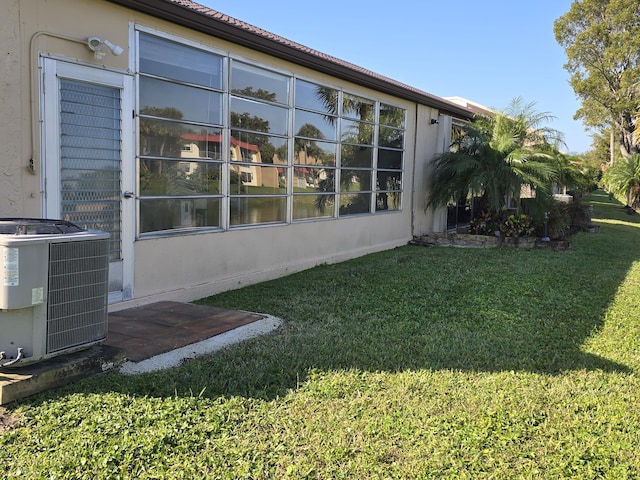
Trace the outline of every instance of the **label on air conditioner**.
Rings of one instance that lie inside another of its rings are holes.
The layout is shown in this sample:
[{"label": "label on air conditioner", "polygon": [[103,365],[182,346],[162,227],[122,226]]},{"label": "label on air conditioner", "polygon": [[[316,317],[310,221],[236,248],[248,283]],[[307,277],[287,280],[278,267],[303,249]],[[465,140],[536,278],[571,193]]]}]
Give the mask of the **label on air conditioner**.
[{"label": "label on air conditioner", "polygon": [[37,288],[32,288],[32,305],[42,304],[44,300],[44,291],[43,287],[39,287]]},{"label": "label on air conditioner", "polygon": [[3,268],[4,286],[19,286],[19,248],[6,248],[2,250],[4,254],[3,256],[4,264]]}]

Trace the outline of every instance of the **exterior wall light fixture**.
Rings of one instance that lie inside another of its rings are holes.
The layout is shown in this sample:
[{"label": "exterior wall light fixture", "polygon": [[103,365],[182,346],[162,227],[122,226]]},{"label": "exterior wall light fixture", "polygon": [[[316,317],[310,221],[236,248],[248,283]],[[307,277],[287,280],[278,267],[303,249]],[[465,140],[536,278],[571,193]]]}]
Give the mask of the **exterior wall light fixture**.
[{"label": "exterior wall light fixture", "polygon": [[431,126],[432,125],[436,125],[439,124],[439,120],[437,119],[433,119],[433,117],[430,121]]},{"label": "exterior wall light fixture", "polygon": [[124,50],[118,45],[114,44],[107,40],[102,40],[97,37],[89,37],[86,42],[89,49],[94,52],[94,58],[97,60],[102,60],[106,54],[102,50],[102,45],[105,45],[111,51],[113,55],[118,56],[122,54]]}]

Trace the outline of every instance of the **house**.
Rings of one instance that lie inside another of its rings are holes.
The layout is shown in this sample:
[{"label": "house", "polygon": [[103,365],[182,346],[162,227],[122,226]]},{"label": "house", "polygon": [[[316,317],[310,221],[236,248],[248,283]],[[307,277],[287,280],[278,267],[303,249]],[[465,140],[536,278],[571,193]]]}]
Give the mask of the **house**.
[{"label": "house", "polygon": [[0,44],[4,45],[0,87],[0,144],[0,217],[59,218],[111,233],[109,306],[112,310],[163,299],[188,300],[276,277],[324,263],[335,262],[406,244],[413,236],[446,229],[446,211],[425,211],[424,205],[430,158],[448,147],[452,122],[472,119],[472,110],[280,37],[188,0],[75,0],[33,1],[7,0],[0,18]]}]

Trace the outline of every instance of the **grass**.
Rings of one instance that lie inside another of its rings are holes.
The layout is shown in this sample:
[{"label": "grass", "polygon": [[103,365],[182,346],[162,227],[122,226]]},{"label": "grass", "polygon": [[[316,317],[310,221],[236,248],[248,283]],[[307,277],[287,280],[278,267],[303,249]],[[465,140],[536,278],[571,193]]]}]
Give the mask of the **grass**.
[{"label": "grass", "polygon": [[333,265],[323,265],[298,274],[204,299],[201,303],[273,314],[287,321],[276,333],[191,362],[172,370],[132,377],[108,373],[9,407],[21,420],[18,428],[0,433],[0,471],[8,478],[458,478],[640,478],[640,271],[640,218],[626,214],[621,205],[598,191],[588,199],[594,206],[598,234],[578,233],[568,251],[404,247]]}]

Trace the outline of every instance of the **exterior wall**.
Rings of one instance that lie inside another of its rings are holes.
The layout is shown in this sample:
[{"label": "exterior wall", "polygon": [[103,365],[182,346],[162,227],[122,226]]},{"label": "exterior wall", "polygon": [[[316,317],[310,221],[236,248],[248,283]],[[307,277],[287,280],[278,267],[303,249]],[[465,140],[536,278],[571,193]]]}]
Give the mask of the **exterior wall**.
[{"label": "exterior wall", "polygon": [[40,190],[37,177],[32,175],[25,175],[31,157],[30,134],[28,69],[23,61],[28,40],[23,34],[20,22],[20,0],[9,0],[3,2],[0,18],[0,45],[3,45],[3,53],[0,63],[0,113],[0,143],[3,147],[0,153],[0,216],[4,217],[21,215],[28,211],[33,215],[39,215],[37,199],[26,200],[38,195]]},{"label": "exterior wall", "polygon": [[[216,233],[205,233],[141,239],[134,244],[134,300],[111,306],[113,310],[158,299],[189,300],[311,267],[320,263],[338,261],[406,244],[415,235],[441,230],[443,218],[423,209],[430,159],[448,143],[446,132],[450,125],[446,116],[438,116],[437,110],[344,82],[257,52],[225,42],[101,0],[61,0],[37,1],[4,0],[0,24],[0,42],[7,50],[0,73],[0,141],[3,147],[0,157],[0,216],[41,217],[43,210],[42,192],[44,183],[40,154],[38,51],[53,57],[73,59],[81,63],[126,72],[133,66],[134,53],[130,47],[131,25],[138,25],[178,36],[261,65],[300,75],[309,80],[344,88],[354,93],[397,105],[407,110],[402,211],[283,225],[251,227]],[[123,47],[124,53],[117,57],[108,53],[101,61],[95,61],[92,52],[81,42],[90,36],[106,39]],[[430,125],[431,118],[439,119],[439,125]]]},{"label": "exterior wall", "polygon": [[[416,125],[418,125],[415,142],[416,153],[415,158],[415,168],[413,180],[413,213],[412,236],[422,236],[427,233],[447,231],[446,207],[435,210],[425,208],[433,157],[438,153],[448,150],[451,140],[451,116],[439,115],[437,110],[418,104]],[[432,120],[437,120],[438,124],[433,124]]]}]

